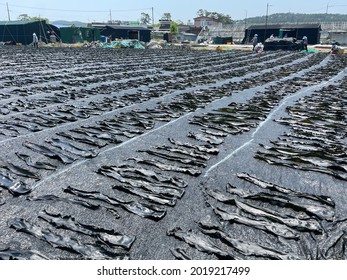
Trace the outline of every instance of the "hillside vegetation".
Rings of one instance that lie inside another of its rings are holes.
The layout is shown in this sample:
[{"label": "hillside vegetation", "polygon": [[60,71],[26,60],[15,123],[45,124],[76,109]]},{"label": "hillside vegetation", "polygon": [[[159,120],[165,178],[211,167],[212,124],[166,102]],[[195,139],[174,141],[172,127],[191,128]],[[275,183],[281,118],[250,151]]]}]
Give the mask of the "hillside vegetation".
[{"label": "hillside vegetation", "polygon": [[[309,14],[287,13],[278,13],[276,14],[272,14],[268,16],[268,24],[293,23],[320,23],[325,22],[323,23],[332,22],[347,22],[347,14]],[[264,24],[266,20],[266,16],[260,16],[256,17],[252,17],[244,20],[235,21],[241,23],[247,21],[248,24]]]}]

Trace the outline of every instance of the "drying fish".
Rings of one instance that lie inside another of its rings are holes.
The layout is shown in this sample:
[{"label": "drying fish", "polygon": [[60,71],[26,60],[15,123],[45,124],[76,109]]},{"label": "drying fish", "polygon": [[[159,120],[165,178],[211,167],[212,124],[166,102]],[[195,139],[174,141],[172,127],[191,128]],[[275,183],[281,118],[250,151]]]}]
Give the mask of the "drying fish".
[{"label": "drying fish", "polygon": [[53,117],[49,117],[47,114],[41,113],[43,114],[38,113],[32,114],[34,113],[26,113],[22,115],[24,115],[33,118],[38,118],[44,121],[45,122],[54,123],[56,125],[63,123],[65,122],[61,119]]},{"label": "drying fish", "polygon": [[208,129],[200,129],[198,130],[208,135],[211,135],[217,137],[226,137],[230,134],[228,133],[222,132],[218,132]]},{"label": "drying fish", "polygon": [[168,176],[159,173],[152,170],[126,165],[122,165],[118,167],[116,166],[103,166],[97,171],[105,176],[112,175],[115,171],[118,179],[120,175],[124,178],[148,182],[154,185],[170,188],[181,189],[187,187],[187,183],[183,180],[181,178]]},{"label": "drying fish", "polygon": [[59,132],[55,134],[72,140],[83,143],[101,148],[107,145],[105,142],[97,141],[92,138],[86,137],[81,137],[73,135],[70,133],[63,132]]},{"label": "drying fish", "polygon": [[217,237],[230,246],[234,250],[240,254],[246,256],[253,257],[257,257],[270,259],[281,260],[298,260],[301,258],[293,254],[290,254],[286,252],[281,252],[271,248],[256,244],[257,243],[245,242],[245,241],[233,238],[227,233],[220,229],[210,228],[210,226],[203,223],[199,223],[202,228],[201,231],[205,234],[209,235],[215,238]]},{"label": "drying fish", "polygon": [[315,153],[324,151],[325,153],[333,155],[337,157],[342,157],[346,155],[347,154],[343,151],[338,151],[337,147],[329,147],[329,146],[316,143],[303,142],[286,139],[281,138],[280,141],[270,141],[272,145],[279,147],[284,147],[293,150],[298,150],[301,152],[314,152],[314,155],[318,155]]},{"label": "drying fish", "polygon": [[0,260],[48,260],[48,258],[40,253],[36,251],[26,250],[16,250],[8,248],[6,249],[0,249]]},{"label": "drying fish", "polygon": [[276,224],[266,221],[261,221],[249,218],[245,216],[240,215],[236,213],[227,212],[220,208],[213,208],[216,215],[220,216],[223,220],[228,221],[232,223],[237,223],[249,226],[250,227],[262,230],[272,234],[276,236],[282,237],[288,239],[293,239],[298,240],[301,236],[296,232],[287,226],[280,224]]},{"label": "drying fish", "polygon": [[191,259],[187,254],[184,249],[178,248],[176,249],[170,249],[170,251],[177,260],[191,260]]},{"label": "drying fish", "polygon": [[45,120],[36,118],[29,118],[30,122],[33,123],[40,125],[45,127],[52,128],[57,126],[57,123],[50,121]]},{"label": "drying fish", "polygon": [[217,190],[212,190],[208,188],[205,188],[205,193],[211,197],[217,200],[217,201],[232,205],[235,205],[235,198],[233,197],[228,196],[221,192]]},{"label": "drying fish", "polygon": [[81,223],[76,221],[74,217],[70,216],[62,216],[61,214],[57,214],[51,213],[46,210],[42,211],[44,212],[40,212],[39,217],[44,220],[51,224],[57,228],[61,228],[74,231],[80,233],[90,236],[95,237],[101,241],[109,245],[114,246],[119,246],[127,250],[129,250],[134,242],[135,241],[135,237],[123,235],[113,230],[109,230],[91,225]]},{"label": "drying fish", "polygon": [[70,164],[77,160],[73,158],[59,152],[48,148],[44,146],[33,143],[27,142],[23,142],[23,146],[24,146],[34,151],[42,154],[50,158],[56,159],[60,161],[65,164]]},{"label": "drying fish", "polygon": [[67,115],[59,111],[53,111],[55,112],[50,112],[46,113],[53,117],[56,118],[57,118],[63,121],[64,122],[74,122],[78,121],[78,117],[77,119],[76,117]]},{"label": "drying fish", "polygon": [[220,248],[213,242],[209,239],[203,236],[200,236],[196,234],[189,230],[190,231],[183,231],[181,228],[177,227],[168,231],[167,233],[169,236],[173,236],[179,239],[184,241],[191,246],[195,247],[197,249],[202,252],[204,252],[210,254],[214,254],[218,257],[222,258],[223,259],[233,259],[233,257],[230,252],[225,251]]},{"label": "drying fish", "polygon": [[196,145],[189,143],[183,143],[179,141],[177,141],[171,138],[167,139],[173,144],[177,146],[180,146],[193,149],[198,151],[200,152],[204,152],[210,154],[216,155],[219,153],[219,149],[212,146],[206,145]]},{"label": "drying fish", "polygon": [[6,136],[15,137],[19,135],[19,131],[12,126],[8,125],[0,125],[0,134]]},{"label": "drying fish", "polygon": [[171,171],[175,172],[184,173],[188,174],[192,176],[197,176],[201,175],[202,172],[199,170],[194,169],[190,168],[180,167],[182,166],[171,165],[165,164],[159,161],[150,160],[146,160],[139,158],[131,158],[128,160],[133,160],[137,162],[138,163],[146,164],[147,165],[154,166],[164,171]]},{"label": "drying fish", "polygon": [[172,161],[176,161],[182,163],[190,165],[192,165],[200,167],[206,167],[206,164],[205,163],[195,159],[190,159],[173,155],[169,153],[163,153],[155,151],[149,150],[138,150],[138,152],[142,152],[159,157],[165,159]]},{"label": "drying fish", "polygon": [[[321,243],[319,247],[320,251],[320,253],[324,259],[329,259],[333,258],[337,254],[335,253],[333,254],[330,252],[335,250],[339,242],[342,243],[340,246],[342,245],[342,247],[344,242],[343,238],[347,235],[347,221],[345,220],[343,221],[338,221],[333,228],[328,231],[326,239],[324,239]],[[340,248],[338,250],[341,254],[343,250],[344,249]]]},{"label": "drying fish", "polygon": [[120,207],[127,211],[137,215],[141,217],[155,220],[159,220],[163,218],[166,214],[166,210],[158,207],[146,205],[143,203],[132,201],[123,201],[117,198],[108,196],[103,194],[99,192],[91,192],[80,190],[71,187],[67,187],[69,188],[64,189],[64,192],[69,193],[75,195],[79,197],[92,199],[102,201],[115,207]]},{"label": "drying fish", "polygon": [[220,124],[212,124],[208,122],[200,121],[196,119],[189,121],[190,124],[198,125],[203,127],[206,128],[205,131],[206,133],[206,129],[212,129],[217,131],[221,131],[215,136],[221,136],[226,137],[223,135],[235,135],[241,133],[243,130],[246,131],[250,129],[241,129],[238,127],[232,127]]},{"label": "drying fish", "polygon": [[87,127],[81,126],[85,129],[88,129],[88,131],[92,132],[96,130],[104,133],[108,133],[114,137],[115,136],[124,136],[128,138],[133,138],[143,133],[138,130],[134,131],[135,130],[125,129],[127,128],[118,129],[112,128],[108,126],[101,125],[97,127]]},{"label": "drying fish", "polygon": [[136,188],[141,188],[151,192],[157,195],[163,195],[169,198],[177,197],[180,198],[183,196],[184,192],[183,188],[179,188],[174,185],[165,185],[159,181],[159,182],[145,180],[145,179],[128,176],[121,175],[121,169],[117,172],[117,168],[106,166],[102,166],[97,172],[101,174],[109,177],[114,179],[123,184]]},{"label": "drying fish", "polygon": [[66,142],[56,138],[54,138],[50,140],[46,140],[46,142],[51,144],[52,146],[57,147],[63,150],[73,154],[79,156],[87,158],[92,158],[97,156],[98,152],[97,152],[94,150],[86,150],[79,148],[68,142]]},{"label": "drying fish", "polygon": [[[268,164],[282,166],[291,168],[299,170],[306,171],[318,172],[323,174],[327,174],[337,179],[347,181],[347,174],[342,174],[347,172],[344,171],[346,167],[343,167],[343,173],[338,173],[333,170],[341,171],[341,166],[333,165],[325,167],[305,166],[292,163],[281,162],[272,160],[269,159],[261,156],[259,151],[258,151],[256,156],[254,157],[256,158],[264,161],[268,163]],[[291,160],[298,161],[299,163],[306,162],[300,158],[296,158],[296,159],[292,158]]]},{"label": "drying fish", "polygon": [[199,141],[203,141],[213,145],[219,145],[223,143],[224,141],[224,139],[210,135],[208,135],[200,133],[196,133],[190,132],[187,136],[191,138],[195,139]]},{"label": "drying fish", "polygon": [[262,217],[275,222],[280,223],[297,230],[302,231],[307,231],[317,233],[322,233],[322,229],[320,225],[317,221],[312,219],[308,220],[301,220],[295,217],[291,217],[288,215],[281,215],[281,213],[269,209],[265,209],[258,207],[252,206],[244,202],[242,202],[232,197],[227,196],[217,191],[213,191],[209,189],[206,189],[206,193],[210,196],[221,202],[233,205],[237,207],[245,212],[255,216],[256,217]]},{"label": "drying fish", "polygon": [[74,116],[79,118],[86,119],[90,117],[91,116],[84,111],[86,110],[82,110],[78,109],[73,107],[75,106],[69,106],[70,108],[67,107],[67,105],[64,109],[62,108],[59,109],[59,112],[70,114]]},{"label": "drying fish", "polygon": [[23,177],[29,178],[37,180],[40,180],[40,176],[38,174],[34,173],[31,171],[23,168],[19,166],[13,164],[0,161],[0,167],[5,169],[9,171],[13,174]]},{"label": "drying fish", "polygon": [[[343,165],[345,162],[343,159],[346,155],[345,151],[339,154],[333,153],[335,154],[330,154],[326,147],[323,151],[323,149],[316,149],[307,151],[303,151],[297,148],[288,147],[277,147],[277,145],[272,147],[261,144],[259,145],[268,151],[274,152],[272,154],[276,155],[277,154],[283,156],[284,159],[291,160],[291,156],[295,160],[298,156],[304,162],[306,161],[314,163],[313,161],[317,162],[316,165],[320,166],[324,166],[333,165],[334,163]],[[338,158],[341,156],[342,160]],[[347,169],[344,169],[346,173]],[[320,159],[318,160],[314,158]]]},{"label": "drying fish", "polygon": [[37,132],[42,130],[42,128],[36,125],[33,125],[20,120],[16,120],[18,121],[10,121],[6,122],[10,125],[12,125],[17,127],[21,127],[29,130],[33,132]]},{"label": "drying fish", "polygon": [[272,183],[266,182],[257,178],[246,173],[240,173],[236,175],[242,179],[247,181],[261,188],[266,189],[277,192],[296,197],[299,197],[315,201],[334,207],[335,205],[334,201],[330,197],[322,195],[316,195],[302,192],[283,187]]},{"label": "drying fish", "polygon": [[104,133],[90,132],[84,129],[81,129],[77,128],[75,129],[71,129],[71,132],[73,132],[86,135],[89,137],[94,137],[98,139],[104,140],[114,144],[118,144],[122,142],[121,140],[115,138],[112,134],[108,133]]},{"label": "drying fish", "polygon": [[17,182],[9,176],[4,174],[0,173],[0,187],[7,189],[12,195],[17,196],[23,195],[27,194],[31,192],[31,189],[28,187],[22,182]]},{"label": "drying fish", "polygon": [[324,144],[334,144],[335,142],[330,139],[316,136],[309,136],[298,133],[292,132],[287,132],[283,134],[285,136],[294,138],[308,140],[312,141],[316,141],[320,142]]},{"label": "drying fish", "polygon": [[307,231],[317,233],[319,234],[322,233],[322,229],[320,225],[317,221],[312,219],[310,220],[300,220],[296,218],[292,217],[282,217],[277,213],[272,213],[271,214],[269,210],[262,209],[258,207],[255,207],[243,202],[236,200],[235,199],[235,203],[238,208],[257,217],[262,217],[273,221],[278,222],[293,228],[300,231]]},{"label": "drying fish", "polygon": [[100,246],[96,246],[91,244],[81,244],[78,240],[68,237],[59,235],[47,229],[42,228],[38,226],[34,225],[23,219],[15,218],[9,221],[10,226],[18,231],[26,233],[31,235],[41,240],[48,242],[51,246],[76,253],[82,256],[86,259],[100,260],[107,259],[127,259],[128,257],[124,254],[117,254],[106,250]]},{"label": "drying fish", "polygon": [[57,166],[54,165],[47,162],[33,162],[29,155],[18,153],[16,151],[16,155],[22,160],[29,166],[33,167],[37,169],[54,170],[56,170]]},{"label": "drying fish", "polygon": [[82,200],[75,199],[69,198],[60,197],[53,195],[44,195],[46,196],[34,197],[28,197],[27,199],[30,201],[43,201],[62,202],[69,203],[79,205],[92,210],[96,210],[100,209],[101,206],[99,205],[93,204],[89,202]]},{"label": "drying fish", "polygon": [[291,201],[289,197],[277,195],[266,193],[259,193],[255,194],[242,196],[243,199],[258,200],[283,207],[291,208],[296,211],[301,211],[306,213],[311,216],[314,216],[323,220],[332,221],[334,220],[335,214],[334,210],[330,207],[323,205],[311,204],[309,205],[305,204],[301,204]]},{"label": "drying fish", "polygon": [[166,197],[163,195],[154,194],[150,192],[144,191],[138,188],[134,188],[130,186],[119,185],[115,185],[114,187],[113,185],[113,189],[119,190],[124,192],[136,195],[149,200],[152,202],[157,203],[163,205],[175,206],[177,200],[171,197]]},{"label": "drying fish", "polygon": [[187,150],[178,148],[175,148],[171,146],[161,145],[163,146],[157,146],[154,148],[161,150],[168,151],[168,152],[180,154],[184,155],[201,160],[205,160],[206,161],[210,159],[211,158],[210,156],[196,150],[192,151]]}]

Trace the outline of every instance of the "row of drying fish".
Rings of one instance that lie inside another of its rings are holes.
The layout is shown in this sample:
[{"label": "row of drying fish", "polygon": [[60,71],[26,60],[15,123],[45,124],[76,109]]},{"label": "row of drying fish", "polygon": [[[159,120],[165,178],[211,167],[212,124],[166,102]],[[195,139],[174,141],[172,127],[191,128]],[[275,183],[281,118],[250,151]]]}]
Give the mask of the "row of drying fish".
[{"label": "row of drying fish", "polygon": [[[179,82],[171,79],[164,79],[157,76],[150,78],[150,84],[154,84],[164,80],[160,85],[165,91],[158,95],[158,87],[154,86],[157,90],[155,95],[147,94],[151,92],[150,87],[145,93],[139,92],[136,94],[126,95],[115,98],[111,98],[107,97],[102,100],[90,102],[83,107],[83,112],[87,111],[89,113],[100,114],[106,110],[112,111],[118,108],[131,105],[142,101],[143,102],[151,98],[166,94],[170,88],[175,90],[180,89],[184,89],[188,86],[190,87],[199,84],[213,83],[205,77],[201,80],[193,82],[198,78],[195,74],[194,78],[185,76],[185,81],[180,78]],[[7,104],[3,104],[1,111],[2,114],[7,114],[26,111],[27,109],[36,110],[49,105],[63,103],[72,100],[76,100],[76,96],[82,95],[72,92],[68,94],[63,94],[59,93],[52,96],[48,96],[44,98],[40,97],[37,99],[23,100],[19,99],[15,101],[12,101]],[[16,126],[22,124],[21,126],[33,132],[42,130],[46,126],[41,127],[36,125],[34,127],[27,124],[31,123],[29,119],[23,116],[22,118],[17,117],[14,121],[10,120]],[[106,90],[102,84],[99,88],[87,89],[83,86],[78,92],[84,92],[81,97],[85,97],[87,92],[92,95],[99,94],[108,94],[112,93],[112,88],[110,85]],[[63,113],[81,118],[88,118],[90,114],[86,113],[81,115],[82,110],[78,110],[77,108],[68,108],[72,106],[66,106],[57,109]],[[138,84],[146,84],[145,81],[130,81],[125,83],[126,85],[124,89],[137,87]],[[244,72],[236,75],[236,70],[233,76],[240,76],[245,75],[247,71],[245,69]],[[121,90],[121,86],[117,85],[117,90]],[[230,74],[229,76],[225,78],[230,78]]]},{"label": "row of drying fish", "polygon": [[[271,109],[278,101],[278,97],[268,94],[270,102],[264,107],[264,111],[256,112],[255,107],[261,108],[259,102],[264,106],[264,101],[257,97],[251,100],[249,106],[244,104],[236,105],[240,108],[234,110],[229,108],[219,109],[225,114],[209,114],[208,117],[196,117],[192,122],[205,127],[198,133],[191,132],[188,136],[200,141],[201,140],[214,145],[219,145],[228,134],[234,134],[246,129],[244,124],[239,122],[240,117],[231,119],[235,121],[230,122],[229,112],[233,115],[241,113],[246,115],[246,119],[254,119],[260,121]],[[98,141],[101,140],[111,143],[117,144],[122,142],[115,135],[120,135],[130,138],[143,133],[143,129],[150,129],[154,127],[154,122],[151,120],[149,114],[143,112],[132,112],[118,116],[116,119],[102,121],[96,126],[82,127],[71,132],[84,135],[75,137],[71,134],[61,132],[60,135],[75,141],[82,141],[89,145],[96,145],[101,148],[106,143]],[[76,156],[85,158],[97,156],[97,151],[93,150],[85,150],[75,146],[74,144],[56,138],[48,141],[51,145],[74,155],[70,156],[54,149],[28,142],[23,143],[27,148],[51,158],[56,159],[65,164],[70,164],[77,160]],[[54,170],[55,165],[48,163],[32,163],[28,155],[22,155],[21,159],[26,156],[24,160],[30,167],[39,168]],[[185,109],[185,104],[181,101],[190,103],[191,95],[185,94],[181,100],[175,101],[177,104],[171,107],[177,110],[194,110],[195,108],[189,108]],[[63,118],[64,115],[59,115],[54,118],[44,121],[44,117],[40,116],[41,123],[51,126],[57,123],[65,121],[67,117]],[[28,170],[24,172],[15,172],[18,176],[31,177],[35,179],[40,177]],[[11,183],[2,184],[11,191],[14,185],[18,183],[11,180],[11,175],[5,173],[4,175]],[[81,110],[75,110],[71,109],[75,117],[85,118],[89,115]],[[225,129],[221,124],[222,120],[227,115],[228,125],[232,124],[232,128]],[[137,127],[129,132],[129,128],[120,124],[129,124]],[[31,130],[36,131],[37,125],[35,124],[28,124]],[[209,118],[211,123],[219,123],[217,127],[207,123]],[[198,175],[202,172],[192,171],[188,170],[188,172]],[[28,188],[24,187],[23,193],[27,193]],[[196,101],[197,97],[193,97],[194,101]],[[22,187],[18,190],[22,191]],[[160,103],[159,107],[163,106]],[[273,87],[271,91],[273,94]],[[92,138],[99,138],[95,140]],[[211,100],[207,99],[206,102]],[[193,102],[198,104],[199,102]]]},{"label": "row of drying fish", "polygon": [[[87,224],[79,222],[72,216],[64,216],[46,209],[40,212],[38,217],[46,224],[42,225],[20,218],[13,218],[8,222],[9,226],[19,232],[25,233],[38,239],[46,242],[52,246],[76,255],[76,259],[120,259],[129,259],[129,250],[135,241],[135,237],[130,235],[122,234],[113,229],[101,228],[91,224]],[[28,250],[17,250],[8,248],[0,250],[0,259],[50,259],[44,254]],[[93,242],[84,243],[76,238],[70,237],[71,234],[63,233],[58,233],[60,229],[87,236],[93,240]]]},{"label": "row of drying fish", "polygon": [[338,86],[334,85],[324,88],[312,96],[299,100],[295,106],[288,108],[289,117],[277,120],[277,122],[290,128],[290,131],[286,133],[276,141],[271,141],[270,145],[261,145],[261,149],[256,153],[256,158],[273,165],[277,165],[307,171],[317,172],[330,175],[341,180],[347,180],[347,146],[344,140],[347,136],[346,121],[345,115],[347,98],[346,92],[347,84],[346,77]]},{"label": "row of drying fish", "polygon": [[[78,69],[76,73],[64,74],[55,74],[47,77],[47,75],[41,77],[43,81],[37,80],[41,78],[36,75],[35,80],[27,78],[15,79],[18,85],[14,85],[14,80],[9,77],[10,83],[3,82],[3,87],[14,86],[19,87],[14,89],[9,93],[2,96],[2,101],[8,98],[21,97],[25,97],[31,95],[35,95],[35,92],[45,92],[49,94],[45,97],[41,97],[28,99],[18,99],[2,105],[1,114],[6,114],[18,112],[23,112],[28,109],[33,110],[55,104],[59,104],[78,99],[99,94],[107,95],[113,93],[115,87],[119,91],[123,89],[126,90],[130,88],[138,87],[139,84],[144,85],[158,84],[162,81],[176,79],[173,75],[168,76],[157,71],[151,72],[142,70],[123,72],[116,72],[111,69],[95,70],[89,67],[89,72],[83,73],[82,69]],[[194,72],[193,76],[198,76],[200,70],[190,70]],[[107,87],[103,86],[105,81],[111,81]],[[27,85],[34,85],[30,89],[26,89]],[[179,84],[185,84],[181,79]],[[49,84],[49,81],[54,81],[54,84]],[[61,85],[57,85],[58,81],[61,81]],[[47,83],[47,85],[39,85],[43,83]],[[103,85],[99,85],[102,80]],[[76,87],[72,91],[71,87]],[[232,56],[231,60],[236,58]],[[94,84],[93,88],[90,84]],[[224,67],[227,67],[227,62]],[[74,77],[75,74],[79,77]],[[208,63],[207,66],[212,64]],[[178,79],[181,77],[175,77]]]},{"label": "row of drying fish", "polygon": [[[189,111],[194,111],[198,106],[203,107],[214,99],[224,97],[225,91],[215,87],[214,89],[202,90],[193,94],[185,94],[170,103],[164,104],[159,104],[158,109],[143,110],[133,111],[126,114],[121,114],[115,118],[102,121],[93,126],[87,126],[70,130],[69,133],[61,132],[56,134],[73,142],[57,138],[46,140],[50,146],[42,145],[24,141],[23,145],[29,149],[52,159],[55,159],[64,164],[70,164],[74,162],[79,158],[88,158],[97,156],[98,152],[97,150],[109,144],[120,144],[122,141],[119,137],[131,138],[141,134],[146,130],[154,128],[154,120],[163,121],[169,121],[173,118],[177,118],[181,113]],[[23,127],[33,132],[40,131],[42,127],[49,128],[69,122],[74,122],[81,118],[88,118],[90,113],[97,114],[85,108],[79,110],[73,106],[66,106],[57,111],[49,114],[31,113],[25,114],[26,121],[17,121],[3,126],[5,131],[18,135],[19,133],[14,126]],[[197,133],[191,132],[188,136],[199,141],[204,141],[213,145],[219,145],[230,131],[222,132],[218,132],[208,129],[203,129]],[[18,195],[29,193],[31,189],[25,183],[14,180],[10,173],[5,173],[6,183],[1,184],[12,193]],[[28,154],[17,154],[18,157],[26,163],[26,165],[35,169],[42,169],[54,171],[57,167],[56,163],[42,161],[34,162]],[[15,175],[37,179],[41,179],[38,174],[21,166],[17,166],[17,169],[21,169],[21,172],[14,172]],[[201,171],[188,168],[175,169],[196,176],[200,175]],[[93,146],[93,149],[81,149],[76,142],[78,142]],[[164,170],[169,168],[162,164],[160,167]],[[156,152],[156,156],[164,156],[157,152]],[[194,159],[190,159],[189,163],[194,163]],[[130,130],[129,125],[136,128]],[[151,165],[158,165],[160,163],[156,162]],[[148,160],[145,164],[151,164]],[[137,158],[138,163],[142,160]],[[201,168],[206,165],[200,164]]]},{"label": "row of drying fish", "polygon": [[[102,146],[104,144],[99,144],[95,140],[91,140],[90,137],[95,137],[116,144],[122,142],[116,138],[115,135],[121,135],[131,138],[144,132],[138,129],[131,131],[126,127],[119,124],[129,124],[146,129],[150,129],[154,126],[153,121],[147,119],[148,117],[142,112],[133,112],[131,117],[124,115],[120,116],[115,120],[107,120],[100,122],[99,126],[91,127],[86,127],[79,129],[75,129],[71,132],[83,134],[87,144]],[[223,117],[227,114],[219,115],[210,114],[211,122],[219,124],[219,127],[206,125],[208,118],[199,119],[191,122],[207,127],[203,129],[198,133],[191,132],[188,136],[200,141],[205,141],[216,146],[223,142],[223,138],[229,134],[233,134],[241,132],[242,128],[245,124],[240,125],[239,121],[240,117],[236,118],[232,123],[228,115],[228,125],[233,124],[233,130],[223,128],[221,124]],[[237,113],[246,114],[247,119],[261,120],[271,109],[278,101],[276,97],[270,96],[269,104],[264,108],[265,112],[254,112],[254,107],[259,107],[258,104],[253,105],[252,99],[249,106],[241,103],[241,107],[236,110],[225,108],[218,111],[234,114]],[[24,143],[25,146],[33,150],[51,158],[57,159],[65,164],[73,163],[77,158],[62,153],[43,146],[31,143]],[[75,155],[87,158],[96,156],[98,152],[94,151],[81,149],[68,142],[57,139],[53,139],[48,141],[51,145]],[[192,169],[176,168],[176,170],[197,176],[202,172]],[[158,162],[143,161],[137,157],[137,163],[151,164],[158,167]],[[77,137],[75,138],[71,135],[64,133],[59,134],[71,139],[81,141],[84,137]],[[194,160],[190,160],[183,159],[183,163],[194,162]],[[160,153],[155,152],[155,156],[164,157]],[[258,97],[254,97],[255,103],[260,102]],[[169,169],[161,164],[160,168]],[[204,168],[204,163],[199,165]],[[264,106],[264,100],[260,101]],[[48,166],[46,163],[42,166]],[[148,151],[146,153],[154,153]],[[212,128],[212,130],[206,128]]]},{"label": "row of drying fish", "polygon": [[[323,195],[316,195],[295,190],[271,183],[245,173],[240,173],[237,178],[248,182],[254,187],[262,189],[262,191],[250,191],[227,184],[225,191],[215,190],[209,187],[205,187],[206,201],[213,211],[209,218],[203,220],[198,223],[199,231],[187,230],[176,227],[168,231],[168,235],[173,236],[200,251],[208,254],[212,254],[221,259],[335,259],[346,259],[347,241],[347,223],[345,219],[336,219],[335,204],[331,198]],[[189,254],[185,248],[177,248],[170,250],[177,259],[190,259]]]},{"label": "row of drying fish", "polygon": [[[166,207],[174,207],[179,199],[183,197],[187,183],[181,178],[179,174],[187,174],[191,176],[198,176],[202,173],[200,169],[204,167],[211,156],[218,154],[219,150],[211,145],[205,144],[193,144],[186,142],[184,143],[173,139],[169,139],[170,145],[162,145],[155,147],[155,150],[150,149],[136,151],[157,158],[153,159],[145,159],[138,157],[130,158],[123,164],[119,166],[103,166],[97,170],[97,173],[112,179],[112,189],[123,196],[130,196],[131,203],[136,204],[142,204],[142,207],[151,207],[143,212],[135,212],[128,208],[122,208],[126,210],[142,217],[158,220],[164,217],[166,211]],[[104,194],[96,193],[84,193],[79,190],[73,193],[80,197],[87,197],[90,195],[96,199],[100,199],[100,195],[105,198]],[[166,175],[166,172],[173,172],[178,175]],[[109,199],[114,200],[114,198],[107,197],[104,201],[109,202]],[[141,208],[137,206],[137,211]]]},{"label": "row of drying fish", "polygon": [[[340,71],[343,65],[340,60],[336,60],[331,64],[320,67],[310,72],[310,75],[306,75],[300,78],[296,77],[283,81],[279,81],[276,85],[272,85],[258,95],[252,98],[246,103],[231,103],[228,107],[222,108],[206,114],[194,116],[189,123],[203,127],[203,131],[212,130],[217,131],[221,134],[234,135],[249,131],[250,129],[255,127],[266,118],[273,108],[276,107],[283,98],[288,95],[295,92],[304,87],[316,84],[319,79],[315,78],[325,72],[324,78],[335,75]],[[292,70],[297,69],[294,67],[290,70],[285,69],[287,74]]]}]

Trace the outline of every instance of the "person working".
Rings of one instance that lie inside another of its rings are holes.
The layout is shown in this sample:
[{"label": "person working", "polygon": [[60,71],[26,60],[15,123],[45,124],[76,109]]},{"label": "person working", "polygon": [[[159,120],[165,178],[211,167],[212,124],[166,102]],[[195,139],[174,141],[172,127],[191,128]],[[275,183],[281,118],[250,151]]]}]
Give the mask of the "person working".
[{"label": "person working", "polygon": [[37,33],[33,33],[33,46],[36,48],[38,48],[38,38],[36,34]]},{"label": "person working", "polygon": [[256,33],[251,41],[252,43],[253,41],[253,51],[254,51],[256,46],[258,42],[258,36]]},{"label": "person working", "polygon": [[305,52],[308,52],[308,47],[307,49],[308,43],[308,39],[305,35],[303,38],[303,49],[307,51]]}]

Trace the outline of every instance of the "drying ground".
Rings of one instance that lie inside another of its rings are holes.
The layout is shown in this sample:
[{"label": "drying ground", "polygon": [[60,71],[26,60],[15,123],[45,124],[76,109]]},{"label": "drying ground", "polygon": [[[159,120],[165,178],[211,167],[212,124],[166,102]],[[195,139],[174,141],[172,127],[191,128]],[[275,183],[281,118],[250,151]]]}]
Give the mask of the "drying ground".
[{"label": "drying ground", "polygon": [[347,183],[346,128],[347,88],[346,56],[333,56],[321,53],[272,52],[257,54],[246,51],[134,50],[76,49],[35,49],[23,47],[2,47],[1,52],[0,101],[0,259],[305,259],[347,259]]}]

